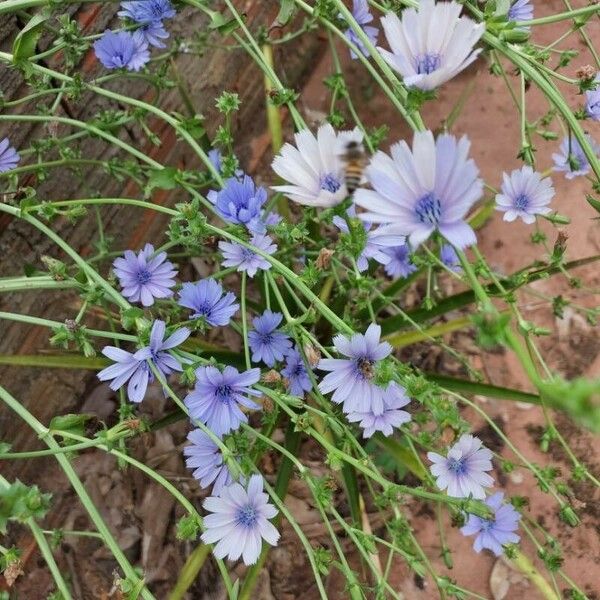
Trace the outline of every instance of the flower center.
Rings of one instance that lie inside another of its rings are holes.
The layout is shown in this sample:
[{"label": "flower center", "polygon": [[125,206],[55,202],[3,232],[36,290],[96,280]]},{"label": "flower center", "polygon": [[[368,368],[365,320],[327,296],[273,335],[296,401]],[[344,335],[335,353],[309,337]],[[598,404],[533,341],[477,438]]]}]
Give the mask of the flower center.
[{"label": "flower center", "polygon": [[415,212],[421,222],[422,223],[436,226],[439,222],[441,214],[441,202],[432,191],[418,200],[415,207]]},{"label": "flower center", "polygon": [[238,524],[242,525],[248,528],[255,527],[257,520],[257,514],[255,508],[251,505],[247,505],[238,510],[237,519]]},{"label": "flower center", "polygon": [[341,184],[338,178],[332,173],[328,173],[321,177],[320,184],[320,189],[328,191],[332,193],[336,193],[340,188]]},{"label": "flower center", "polygon": [[370,359],[364,358],[359,358],[356,362],[358,370],[362,377],[369,380],[374,377],[373,363]]},{"label": "flower center", "polygon": [[152,277],[152,273],[147,269],[143,269],[139,271],[138,270],[137,277],[138,283],[141,285],[147,284],[151,279]]},{"label": "flower center", "polygon": [[243,247],[241,252],[243,260],[246,261],[250,261],[255,255],[255,253],[251,250],[247,248]]},{"label": "flower center", "polygon": [[428,53],[420,55],[416,59],[416,66],[417,74],[429,74],[435,71],[440,68],[441,62],[441,58],[439,54]]},{"label": "flower center", "polygon": [[447,464],[448,470],[457,475],[463,475],[466,471],[466,466],[464,458],[457,459],[449,458]]},{"label": "flower center", "polygon": [[271,332],[267,333],[261,333],[260,336],[260,340],[263,345],[271,345],[273,342],[273,337],[271,333]]},{"label": "flower center", "polygon": [[229,403],[232,391],[231,385],[223,384],[216,387],[215,394],[218,400],[224,403]]},{"label": "flower center", "polygon": [[526,210],[529,204],[529,200],[528,196],[524,194],[521,194],[515,199],[514,204],[515,209],[519,210],[524,211]]},{"label": "flower center", "polygon": [[495,523],[495,519],[481,519],[481,525],[480,523],[481,530],[482,532],[486,532],[490,530],[494,527]]}]

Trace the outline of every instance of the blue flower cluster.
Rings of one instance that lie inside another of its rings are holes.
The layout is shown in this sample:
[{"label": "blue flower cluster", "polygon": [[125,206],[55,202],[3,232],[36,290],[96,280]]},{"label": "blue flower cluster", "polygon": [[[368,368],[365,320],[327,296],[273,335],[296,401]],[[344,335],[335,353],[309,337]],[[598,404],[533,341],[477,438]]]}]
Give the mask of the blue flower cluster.
[{"label": "blue flower cluster", "polygon": [[493,516],[487,519],[470,514],[466,525],[460,529],[464,535],[477,535],[473,546],[477,553],[486,547],[499,557],[503,552],[503,545],[518,542],[520,538],[516,533],[521,515],[509,504],[503,503],[503,494],[499,492],[486,498],[485,489],[493,485],[494,479],[486,473],[492,470],[492,452],[483,446],[482,441],[472,435],[464,434],[448,451],[446,457],[431,451],[427,455],[432,464],[431,471],[436,479],[436,483],[441,490],[447,490],[448,495],[460,498],[483,499],[493,512]]},{"label": "blue flower cluster", "polygon": [[106,69],[116,69],[123,68],[130,71],[138,71],[144,67],[150,59],[150,52],[149,47],[164,48],[163,40],[170,37],[163,24],[164,20],[175,16],[176,12],[169,0],[134,0],[121,2],[121,10],[116,14],[137,27],[132,31],[127,30],[117,31],[106,30],[103,34],[94,44],[95,55]]}]

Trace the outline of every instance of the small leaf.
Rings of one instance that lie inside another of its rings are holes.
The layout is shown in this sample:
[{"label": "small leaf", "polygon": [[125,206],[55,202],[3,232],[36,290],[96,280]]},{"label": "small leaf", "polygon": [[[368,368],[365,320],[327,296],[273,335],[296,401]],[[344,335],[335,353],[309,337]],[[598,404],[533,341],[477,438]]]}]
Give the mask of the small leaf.
[{"label": "small leaf", "polygon": [[155,188],[170,190],[176,188],[178,184],[177,177],[179,171],[174,167],[167,167],[151,171],[144,191],[147,198]]},{"label": "small leaf", "polygon": [[13,61],[17,62],[28,59],[35,54],[37,43],[42,33],[44,23],[48,20],[50,15],[44,13],[40,13],[33,16],[24,27],[17,35],[13,43]]},{"label": "small leaf", "polygon": [[494,16],[499,17],[497,16],[502,16],[507,15],[511,5],[511,0],[496,0],[496,7],[494,12]]},{"label": "small leaf", "polygon": [[234,18],[227,20],[220,12],[214,11],[210,11],[211,22],[208,29],[216,30],[224,36],[229,34],[239,27],[238,21]]},{"label": "small leaf", "polygon": [[92,415],[84,414],[67,414],[53,417],[50,422],[49,429],[54,433],[60,434],[62,432],[72,433],[78,435],[84,435],[85,431],[85,423],[92,418]]},{"label": "small leaf", "polygon": [[280,0],[280,9],[278,14],[273,25],[275,27],[282,27],[286,25],[290,20],[294,14],[296,10],[296,8],[294,0]]}]

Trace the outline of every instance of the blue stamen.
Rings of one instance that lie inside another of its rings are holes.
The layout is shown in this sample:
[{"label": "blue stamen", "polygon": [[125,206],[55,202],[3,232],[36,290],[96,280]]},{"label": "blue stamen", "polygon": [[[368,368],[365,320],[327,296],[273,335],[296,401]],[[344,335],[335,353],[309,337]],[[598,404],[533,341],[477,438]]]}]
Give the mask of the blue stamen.
[{"label": "blue stamen", "polygon": [[415,207],[415,211],[421,223],[437,226],[441,216],[441,204],[439,200],[432,191],[418,200]]},{"label": "blue stamen", "polygon": [[429,74],[435,71],[440,68],[441,62],[441,58],[439,54],[424,54],[416,57],[416,66],[417,74]]},{"label": "blue stamen", "polygon": [[341,183],[336,176],[331,173],[328,173],[321,177],[320,184],[320,189],[328,191],[332,193],[336,193],[341,187]]}]

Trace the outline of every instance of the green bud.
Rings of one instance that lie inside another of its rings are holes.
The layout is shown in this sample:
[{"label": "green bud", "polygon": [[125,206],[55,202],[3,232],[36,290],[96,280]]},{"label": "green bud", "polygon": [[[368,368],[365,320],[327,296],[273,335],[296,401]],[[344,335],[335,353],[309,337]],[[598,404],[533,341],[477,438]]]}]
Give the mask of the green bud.
[{"label": "green bud", "polygon": [[577,514],[571,506],[565,504],[561,508],[559,512],[559,517],[562,521],[566,523],[572,527],[577,527],[581,522]]}]

